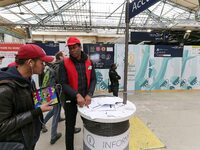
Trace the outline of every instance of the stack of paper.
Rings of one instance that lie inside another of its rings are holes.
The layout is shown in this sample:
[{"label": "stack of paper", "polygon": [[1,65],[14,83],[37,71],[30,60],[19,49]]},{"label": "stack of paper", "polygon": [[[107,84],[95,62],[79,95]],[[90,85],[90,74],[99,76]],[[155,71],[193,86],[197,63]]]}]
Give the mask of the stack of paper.
[{"label": "stack of paper", "polygon": [[118,97],[95,97],[97,98],[92,98],[92,102],[89,106],[89,108],[87,107],[79,108],[83,114],[91,118],[92,119],[101,119],[112,118],[116,118],[123,117],[129,114],[133,114],[131,113],[134,112],[136,108],[135,108],[134,104],[132,105],[128,105],[123,104],[123,99],[122,99]]}]

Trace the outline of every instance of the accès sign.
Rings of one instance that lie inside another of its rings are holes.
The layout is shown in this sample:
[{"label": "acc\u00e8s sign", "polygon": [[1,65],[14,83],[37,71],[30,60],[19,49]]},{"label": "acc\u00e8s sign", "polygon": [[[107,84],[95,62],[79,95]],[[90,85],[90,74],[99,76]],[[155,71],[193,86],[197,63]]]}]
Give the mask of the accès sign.
[{"label": "acc\u00e8s sign", "polygon": [[160,0],[134,0],[131,4],[130,2],[129,9],[129,17],[130,19],[135,16],[141,12],[145,10],[159,1]]}]

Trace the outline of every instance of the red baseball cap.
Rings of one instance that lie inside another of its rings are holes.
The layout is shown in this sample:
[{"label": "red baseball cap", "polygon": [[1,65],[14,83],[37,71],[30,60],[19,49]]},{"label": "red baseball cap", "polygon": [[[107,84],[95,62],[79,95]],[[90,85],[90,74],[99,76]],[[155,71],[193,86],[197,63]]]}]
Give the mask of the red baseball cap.
[{"label": "red baseball cap", "polygon": [[71,46],[77,44],[81,44],[80,40],[78,38],[74,37],[69,37],[66,43],[66,46]]},{"label": "red baseball cap", "polygon": [[47,56],[44,50],[40,47],[34,44],[24,44],[26,45],[22,45],[19,49],[17,56],[16,54],[17,58],[21,59],[25,59],[40,58],[42,61],[47,62],[52,62],[54,59],[55,58],[51,56]]}]

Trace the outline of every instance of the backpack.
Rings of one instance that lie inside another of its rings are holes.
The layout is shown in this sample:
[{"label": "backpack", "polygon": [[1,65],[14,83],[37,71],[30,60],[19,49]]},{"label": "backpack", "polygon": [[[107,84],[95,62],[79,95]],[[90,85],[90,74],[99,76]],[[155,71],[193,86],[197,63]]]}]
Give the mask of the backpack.
[{"label": "backpack", "polygon": [[44,76],[43,79],[42,83],[42,87],[53,86],[54,86],[59,83],[59,70],[60,62],[55,62],[55,63],[50,65],[45,68]]},{"label": "backpack", "polygon": [[63,100],[65,100],[65,95],[62,91],[62,87],[59,83],[59,78],[60,78],[59,74],[59,70],[60,62],[57,62],[53,64],[52,65],[47,67],[45,72],[44,75],[42,83],[42,87],[53,86],[55,87],[58,94],[58,98],[62,101]]},{"label": "backpack", "polygon": [[56,80],[55,73],[54,69],[49,66],[46,66],[43,79],[42,82],[42,87],[55,86],[56,84]]}]

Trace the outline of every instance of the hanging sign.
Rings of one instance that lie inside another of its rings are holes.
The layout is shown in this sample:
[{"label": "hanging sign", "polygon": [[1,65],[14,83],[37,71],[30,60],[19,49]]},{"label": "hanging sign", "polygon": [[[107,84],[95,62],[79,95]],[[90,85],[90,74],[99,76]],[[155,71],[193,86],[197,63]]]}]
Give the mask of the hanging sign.
[{"label": "hanging sign", "polygon": [[143,11],[147,9],[151,6],[158,2],[159,1],[161,0],[134,0],[131,4],[130,2],[129,9],[129,19],[130,19],[137,15]]}]

